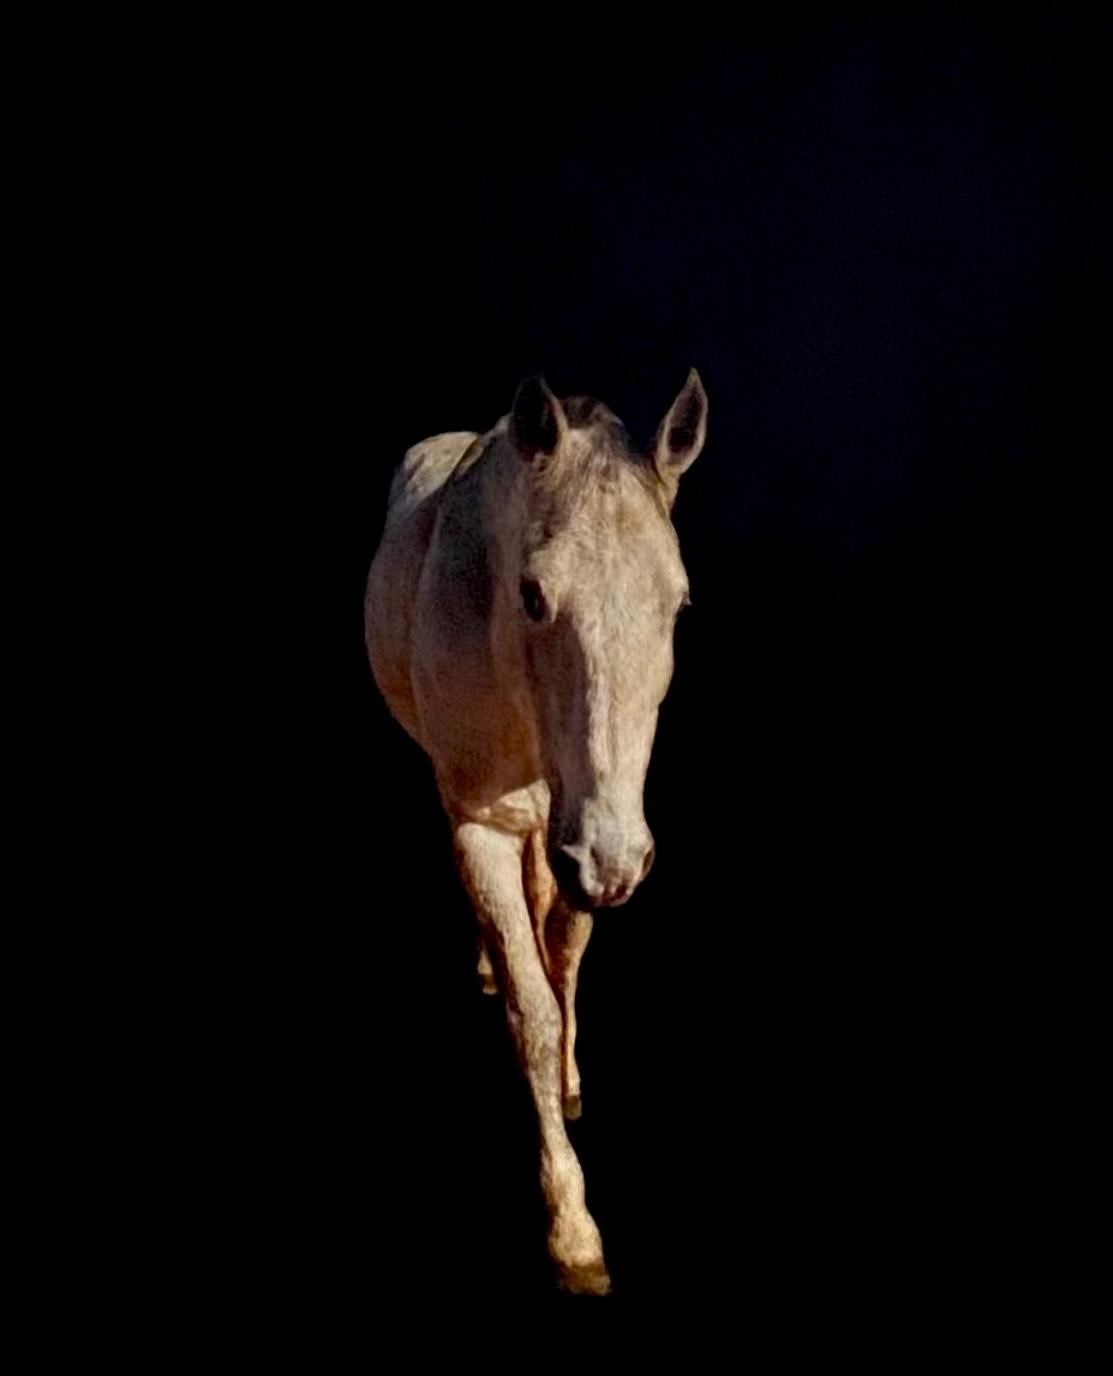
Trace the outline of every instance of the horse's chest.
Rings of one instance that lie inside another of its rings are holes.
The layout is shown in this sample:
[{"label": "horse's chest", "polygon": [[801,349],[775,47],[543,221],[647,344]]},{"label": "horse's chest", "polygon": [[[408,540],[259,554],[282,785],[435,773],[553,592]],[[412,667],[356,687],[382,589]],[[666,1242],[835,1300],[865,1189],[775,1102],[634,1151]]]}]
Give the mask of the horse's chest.
[{"label": "horse's chest", "polygon": [[455,810],[470,821],[493,826],[505,831],[523,835],[547,828],[550,798],[548,786],[542,779],[529,785],[514,789],[486,802],[477,798],[457,800]]}]

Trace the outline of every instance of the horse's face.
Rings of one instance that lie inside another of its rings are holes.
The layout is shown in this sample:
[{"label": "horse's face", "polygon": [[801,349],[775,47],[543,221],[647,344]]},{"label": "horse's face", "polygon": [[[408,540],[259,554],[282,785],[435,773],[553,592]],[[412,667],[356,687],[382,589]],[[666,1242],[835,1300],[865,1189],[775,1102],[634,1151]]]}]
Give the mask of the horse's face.
[{"label": "horse's face", "polygon": [[548,850],[561,890],[580,907],[612,906],[625,902],[648,872],[655,849],[643,813],[643,793],[659,708],[673,673],[673,626],[688,597],[687,580],[669,513],[679,476],[701,451],[705,434],[706,396],[694,371],[665,419],[648,456],[633,455],[621,426],[604,407],[578,398],[561,404],[538,378],[520,387],[510,425],[511,438],[528,464],[528,518],[524,528],[516,598],[540,755],[552,795]]}]

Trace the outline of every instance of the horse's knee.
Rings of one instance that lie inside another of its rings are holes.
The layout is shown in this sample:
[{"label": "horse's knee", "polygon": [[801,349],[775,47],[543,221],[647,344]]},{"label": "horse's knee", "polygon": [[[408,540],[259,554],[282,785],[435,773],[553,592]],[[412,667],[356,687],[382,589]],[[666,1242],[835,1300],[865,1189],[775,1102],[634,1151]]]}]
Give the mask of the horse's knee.
[{"label": "horse's knee", "polygon": [[508,1014],[522,1045],[527,1061],[534,1064],[551,1064],[554,1068],[559,1067],[562,1049],[563,1021],[558,1004],[543,976],[525,987],[511,985],[507,993]]}]

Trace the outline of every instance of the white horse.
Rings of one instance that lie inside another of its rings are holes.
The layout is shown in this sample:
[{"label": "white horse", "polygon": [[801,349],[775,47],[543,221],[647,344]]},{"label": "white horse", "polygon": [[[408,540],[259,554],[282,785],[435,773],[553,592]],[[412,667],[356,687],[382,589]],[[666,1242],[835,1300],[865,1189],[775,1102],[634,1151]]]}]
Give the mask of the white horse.
[{"label": "white horse", "polygon": [[591,909],[624,903],[648,872],[655,848],[643,814],[643,791],[659,710],[671,678],[674,619],[688,600],[687,581],[670,515],[679,479],[705,444],[707,399],[694,369],[645,453],[635,452],[622,425],[605,406],[586,398],[557,399],[540,377],[518,387],[511,413],[486,432],[436,435],[409,450],[393,481],[384,536],[371,568],[366,596],[366,639],[373,674],[394,716],[430,757],[452,830],[457,864],[481,925],[480,974],[487,992],[502,991],[517,1055],[529,1082],[540,1125],[541,1180],[549,1217],[549,1250],[563,1287],[577,1293],[605,1293],[610,1287],[598,1228],[586,1208],[583,1175],[563,1121],[580,1116],[580,1083],[574,1055],[576,974],[592,928]]}]

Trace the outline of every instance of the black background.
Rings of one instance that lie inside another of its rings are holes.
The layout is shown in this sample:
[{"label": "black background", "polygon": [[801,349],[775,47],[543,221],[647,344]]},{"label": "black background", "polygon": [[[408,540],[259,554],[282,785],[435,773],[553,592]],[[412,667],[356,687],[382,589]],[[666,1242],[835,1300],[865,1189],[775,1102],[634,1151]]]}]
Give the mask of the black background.
[{"label": "black background", "polygon": [[267,735],[263,811],[243,913],[226,945],[223,1070],[205,1102],[230,1272],[253,1277],[265,1302],[347,1317],[403,1304],[471,1306],[479,1349],[491,1305],[559,1304],[547,1267],[532,1115],[498,1005],[478,992],[472,928],[428,766],[378,699],[362,649],[362,597],[393,467],[413,442],[444,429],[485,429],[507,410],[519,376],[541,368],[559,394],[596,394],[644,441],[695,364],[711,403],[707,449],[683,481],[675,515],[692,589],[646,791],[658,862],[632,903],[598,919],[578,998],[585,1118],[571,1128],[616,1287],[612,1305],[710,1303],[738,1323],[865,1324],[913,1305],[920,1321],[979,1308],[1001,1285],[1002,1257],[1027,1257],[1044,1206],[1026,1188],[1046,1110],[1049,981],[1038,973],[1055,907],[1050,776],[1059,748],[1048,705],[1061,697],[1062,472],[1084,438],[1080,404],[1090,385],[1080,346],[1097,283],[1094,34],[1051,5],[996,21],[944,6],[882,18],[796,14],[711,28],[667,13],[645,34],[602,34],[584,18],[512,14],[488,30],[400,25],[358,45],[339,32],[288,43],[247,110],[231,160],[252,214],[237,255],[258,355],[252,404],[264,418],[255,521],[267,538],[242,614],[267,620],[265,681],[235,724]]}]

